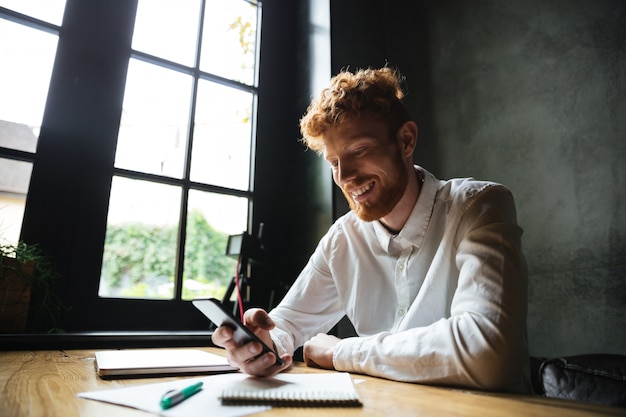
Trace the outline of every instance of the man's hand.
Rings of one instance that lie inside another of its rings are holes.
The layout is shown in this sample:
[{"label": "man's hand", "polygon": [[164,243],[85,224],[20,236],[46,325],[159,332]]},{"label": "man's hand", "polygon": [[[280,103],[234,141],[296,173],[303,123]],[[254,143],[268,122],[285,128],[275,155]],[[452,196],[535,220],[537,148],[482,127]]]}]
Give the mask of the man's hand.
[{"label": "man's hand", "polygon": [[[237,344],[233,339],[233,330],[229,327],[225,326],[221,326],[212,334],[212,340],[215,345],[220,346],[226,349],[228,354],[228,360],[231,365],[238,367],[241,371],[251,375],[260,376],[271,376],[290,366],[293,358],[289,355],[284,355],[280,358],[285,362],[282,366],[274,364],[276,359],[274,353],[266,353],[260,356],[259,355],[262,351],[262,347],[260,343],[252,341],[242,345]],[[249,309],[244,315],[244,324],[268,346],[273,348],[273,343],[269,332],[275,325],[267,313],[261,309]]]},{"label": "man's hand", "polygon": [[334,348],[341,339],[327,334],[320,334],[312,338],[304,344],[303,351],[303,355],[304,361],[307,366],[316,367],[327,369],[334,369],[333,360],[333,356]]}]

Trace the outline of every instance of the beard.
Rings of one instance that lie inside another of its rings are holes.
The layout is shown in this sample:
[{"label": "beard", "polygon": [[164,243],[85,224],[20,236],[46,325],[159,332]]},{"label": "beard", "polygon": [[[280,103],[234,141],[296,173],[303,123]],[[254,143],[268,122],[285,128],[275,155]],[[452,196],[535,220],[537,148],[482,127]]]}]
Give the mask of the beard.
[{"label": "beard", "polygon": [[401,169],[384,179],[380,179],[375,183],[376,191],[378,195],[375,200],[367,200],[361,203],[355,202],[350,194],[342,187],[342,191],[350,207],[361,220],[368,222],[378,220],[389,214],[398,203],[402,197],[408,184],[408,174],[406,169]]}]

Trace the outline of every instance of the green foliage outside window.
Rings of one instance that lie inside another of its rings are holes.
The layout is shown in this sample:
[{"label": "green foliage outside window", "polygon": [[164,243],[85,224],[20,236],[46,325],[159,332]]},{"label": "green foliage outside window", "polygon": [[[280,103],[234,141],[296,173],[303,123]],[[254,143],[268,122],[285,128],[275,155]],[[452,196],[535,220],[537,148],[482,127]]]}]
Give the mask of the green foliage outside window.
[{"label": "green foliage outside window", "polygon": [[[172,298],[172,291],[175,273],[177,238],[178,231],[177,226],[158,226],[140,223],[127,223],[108,226],[106,237],[102,273],[102,280],[107,288],[101,295],[127,298]],[[190,299],[200,296],[222,297],[235,271],[236,261],[225,256],[225,251],[228,235],[213,228],[200,211],[191,211],[188,216],[187,236],[185,246],[183,299]]]}]

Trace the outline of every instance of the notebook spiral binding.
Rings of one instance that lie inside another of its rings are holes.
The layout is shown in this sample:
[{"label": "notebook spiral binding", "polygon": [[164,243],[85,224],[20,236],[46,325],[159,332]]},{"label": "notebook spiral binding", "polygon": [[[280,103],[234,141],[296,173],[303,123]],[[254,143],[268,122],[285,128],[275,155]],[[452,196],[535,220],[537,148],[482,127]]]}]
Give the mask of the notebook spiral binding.
[{"label": "notebook spiral binding", "polygon": [[244,390],[230,389],[222,392],[220,398],[223,405],[269,405],[291,407],[313,406],[318,407],[347,407],[362,406],[361,402],[358,396],[351,392],[333,391],[316,391],[300,392],[278,391],[252,391]]}]

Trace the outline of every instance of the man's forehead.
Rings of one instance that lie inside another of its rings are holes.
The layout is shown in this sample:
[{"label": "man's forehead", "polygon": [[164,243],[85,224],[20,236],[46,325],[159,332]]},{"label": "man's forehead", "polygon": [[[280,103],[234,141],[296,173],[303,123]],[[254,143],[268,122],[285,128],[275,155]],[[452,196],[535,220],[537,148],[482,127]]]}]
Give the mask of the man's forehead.
[{"label": "man's forehead", "polygon": [[365,121],[356,121],[329,128],[320,136],[323,144],[323,148],[336,145],[340,142],[350,143],[364,141],[375,141],[380,142],[387,141],[389,137],[389,131],[387,127],[384,123],[377,121]]},{"label": "man's forehead", "polygon": [[323,141],[330,140],[334,140],[337,138],[345,138],[349,139],[365,137],[371,137],[375,138],[383,135],[385,137],[388,131],[386,123],[372,118],[361,117],[357,119],[351,119],[345,120],[338,124],[337,125],[328,127],[321,136],[322,136]]},{"label": "man's forehead", "polygon": [[365,135],[357,135],[353,137],[322,138],[322,142],[321,153],[325,159],[336,156],[344,152],[348,152],[364,146],[378,146],[383,145],[389,142],[388,139],[381,137]]}]

